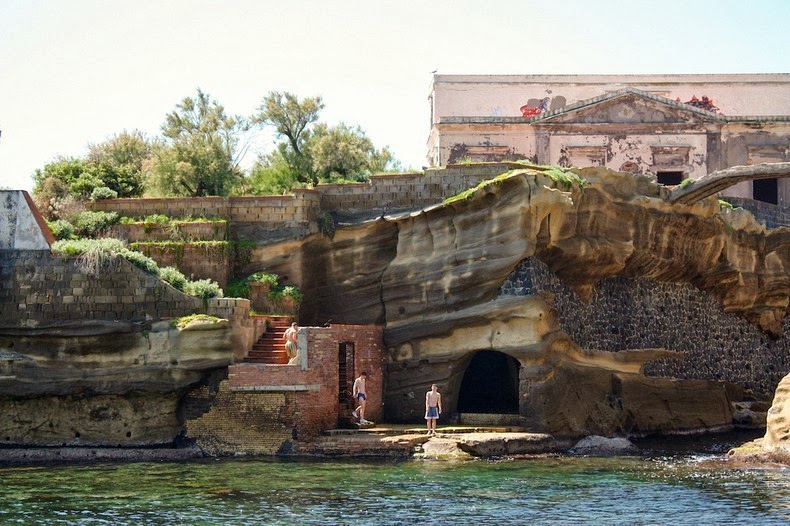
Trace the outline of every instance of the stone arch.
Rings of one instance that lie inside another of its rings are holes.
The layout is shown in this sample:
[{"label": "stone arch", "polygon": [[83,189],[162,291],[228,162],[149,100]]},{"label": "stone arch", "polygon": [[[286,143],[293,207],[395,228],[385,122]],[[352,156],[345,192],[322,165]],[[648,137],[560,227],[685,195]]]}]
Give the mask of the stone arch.
[{"label": "stone arch", "polygon": [[457,413],[468,413],[519,414],[519,381],[520,363],[514,358],[502,352],[487,350],[481,350],[473,353],[466,367],[458,390]]}]

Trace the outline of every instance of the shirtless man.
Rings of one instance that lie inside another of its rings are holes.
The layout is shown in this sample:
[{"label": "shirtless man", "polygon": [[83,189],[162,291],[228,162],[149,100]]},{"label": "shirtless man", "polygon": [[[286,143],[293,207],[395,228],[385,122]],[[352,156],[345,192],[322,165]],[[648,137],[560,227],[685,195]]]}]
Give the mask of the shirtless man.
[{"label": "shirtless man", "polygon": [[365,371],[363,371],[358,378],[355,379],[353,386],[353,393],[354,403],[359,404],[352,413],[355,418],[359,417],[359,424],[366,424],[371,423],[365,419],[366,393],[366,383],[367,375]]},{"label": "shirtless man", "polygon": [[436,426],[437,420],[442,411],[441,400],[441,396],[438,390],[437,384],[432,384],[431,391],[427,392],[425,400],[426,413],[425,418],[427,423],[428,435],[435,435],[436,431]]},{"label": "shirtless man", "polygon": [[291,323],[291,327],[286,330],[283,336],[283,339],[286,340],[285,348],[289,362],[298,355],[298,351],[297,342],[297,338],[298,326],[296,322]]}]

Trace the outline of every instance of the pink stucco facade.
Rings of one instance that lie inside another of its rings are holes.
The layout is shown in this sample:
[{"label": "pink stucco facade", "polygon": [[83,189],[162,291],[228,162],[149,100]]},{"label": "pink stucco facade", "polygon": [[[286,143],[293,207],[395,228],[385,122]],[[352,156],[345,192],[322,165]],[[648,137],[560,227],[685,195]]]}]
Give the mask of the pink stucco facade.
[{"label": "pink stucco facade", "polygon": [[[537,163],[580,167],[600,165],[617,170],[656,175],[661,183],[674,184],[685,178],[696,179],[714,171],[732,166],[769,162],[790,161],[790,74],[732,75],[505,75],[435,75],[429,99],[432,125],[427,144],[429,165],[435,166],[464,161],[491,161],[524,159]],[[782,180],[777,182],[742,183],[728,190],[727,195],[760,199],[768,183],[768,200],[774,199],[779,204],[790,204],[790,182]]]}]

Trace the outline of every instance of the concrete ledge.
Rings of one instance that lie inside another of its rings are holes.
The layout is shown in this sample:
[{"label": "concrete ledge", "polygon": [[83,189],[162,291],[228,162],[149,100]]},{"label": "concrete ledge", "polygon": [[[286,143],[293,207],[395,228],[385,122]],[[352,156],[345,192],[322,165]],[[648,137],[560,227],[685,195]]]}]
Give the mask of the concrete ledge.
[{"label": "concrete ledge", "polygon": [[271,385],[249,386],[232,386],[230,389],[231,392],[288,392],[311,391],[320,391],[320,385],[314,384],[306,384],[304,385]]}]

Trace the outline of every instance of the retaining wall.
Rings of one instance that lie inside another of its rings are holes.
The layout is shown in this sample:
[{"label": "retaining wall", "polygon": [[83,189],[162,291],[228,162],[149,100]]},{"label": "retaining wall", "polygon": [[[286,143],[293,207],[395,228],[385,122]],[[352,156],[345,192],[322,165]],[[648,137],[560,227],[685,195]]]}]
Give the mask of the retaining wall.
[{"label": "retaining wall", "polygon": [[[610,278],[599,283],[590,302],[584,303],[536,258],[527,258],[511,275],[501,288],[500,295],[526,295],[547,292],[554,294],[554,305],[558,313],[561,328],[582,348],[615,352],[629,349],[660,348],[683,352],[686,359],[656,361],[647,365],[644,372],[648,375],[692,379],[724,380],[746,386],[762,399],[771,399],[778,383],[790,368],[790,347],[787,336],[776,340],[739,316],[725,313],[715,297],[688,284],[665,283],[641,279]],[[785,317],[784,335],[790,334],[790,324]]]}]

